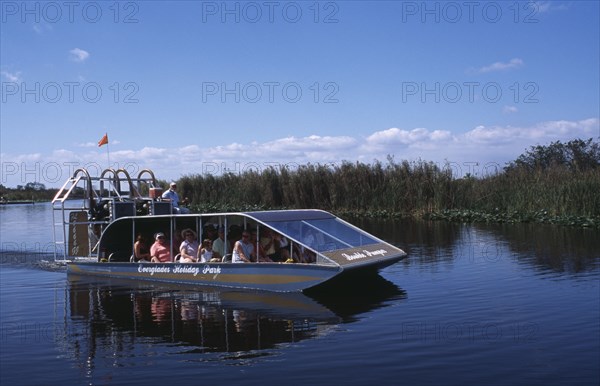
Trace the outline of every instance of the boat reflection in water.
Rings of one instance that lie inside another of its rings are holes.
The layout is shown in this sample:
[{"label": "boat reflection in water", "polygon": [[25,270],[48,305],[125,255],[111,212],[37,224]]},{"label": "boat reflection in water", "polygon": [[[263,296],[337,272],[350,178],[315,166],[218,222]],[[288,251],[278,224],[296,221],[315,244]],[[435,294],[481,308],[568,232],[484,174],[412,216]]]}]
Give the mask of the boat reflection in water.
[{"label": "boat reflection in water", "polygon": [[397,286],[378,275],[362,279],[361,287],[335,283],[330,290],[320,290],[319,294],[281,293],[210,287],[191,287],[145,283],[136,284],[126,281],[70,275],[66,297],[68,315],[64,319],[64,336],[65,350],[73,355],[74,361],[87,367],[97,358],[118,358],[125,362],[144,355],[145,349],[157,356],[161,345],[184,347],[183,353],[206,354],[217,353],[216,361],[271,355],[264,350],[320,336],[333,330],[337,325],[354,321],[359,314],[387,305],[406,296]]}]

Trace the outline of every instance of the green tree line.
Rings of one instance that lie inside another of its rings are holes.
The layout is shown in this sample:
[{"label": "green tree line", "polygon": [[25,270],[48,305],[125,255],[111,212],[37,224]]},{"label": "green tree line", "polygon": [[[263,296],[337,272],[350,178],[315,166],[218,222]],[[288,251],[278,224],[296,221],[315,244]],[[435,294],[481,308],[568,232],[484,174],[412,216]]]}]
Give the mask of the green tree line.
[{"label": "green tree line", "polygon": [[53,199],[57,191],[56,189],[46,189],[44,184],[36,182],[30,182],[23,186],[19,185],[15,188],[8,188],[0,184],[0,201],[8,202],[13,201],[34,201],[38,202],[43,201],[49,201]]},{"label": "green tree line", "polygon": [[489,176],[453,176],[452,170],[426,161],[409,162],[405,161],[396,162],[389,155],[386,164],[378,161],[371,164],[344,162],[338,165],[307,164],[291,170],[285,167],[273,167],[260,171],[249,171],[238,174],[229,173],[222,175],[186,175],[178,181],[180,196],[190,198],[192,210],[200,212],[272,209],[319,208],[339,214],[363,216],[417,216],[435,219],[446,219],[464,221],[537,221],[589,226],[600,226],[600,143],[591,139],[585,140],[577,139],[566,143],[554,142],[549,145],[532,147],[501,170]]}]

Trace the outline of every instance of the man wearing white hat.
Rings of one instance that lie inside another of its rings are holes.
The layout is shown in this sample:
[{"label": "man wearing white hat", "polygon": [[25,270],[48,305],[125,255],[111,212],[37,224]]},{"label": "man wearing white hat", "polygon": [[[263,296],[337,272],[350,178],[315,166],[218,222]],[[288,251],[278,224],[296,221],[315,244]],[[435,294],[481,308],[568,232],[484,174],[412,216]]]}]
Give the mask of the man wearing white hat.
[{"label": "man wearing white hat", "polygon": [[183,207],[179,207],[179,197],[176,191],[177,187],[176,182],[171,182],[169,190],[165,191],[162,195],[162,199],[168,200],[172,203],[173,213],[178,214],[189,214],[190,212],[188,208]]},{"label": "man wearing white hat", "polygon": [[150,249],[150,253],[152,257],[150,262],[166,263],[171,262],[171,255],[170,248],[166,240],[165,233],[159,232],[154,235],[155,242]]}]

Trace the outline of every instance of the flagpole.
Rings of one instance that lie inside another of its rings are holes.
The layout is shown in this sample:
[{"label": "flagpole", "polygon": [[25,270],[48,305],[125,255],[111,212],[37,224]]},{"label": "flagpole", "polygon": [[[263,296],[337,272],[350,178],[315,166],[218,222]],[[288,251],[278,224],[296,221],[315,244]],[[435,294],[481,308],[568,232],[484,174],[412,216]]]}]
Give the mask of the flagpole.
[{"label": "flagpole", "polygon": [[109,149],[109,143],[106,144],[107,154],[107,158],[108,168],[110,168],[110,164]]},{"label": "flagpole", "polygon": [[[107,132],[105,132],[105,134],[98,143],[98,146],[102,147],[100,146],[106,145],[107,155],[107,169],[110,169],[110,164],[109,145],[109,141]],[[116,188],[113,183],[113,179],[109,180],[113,190]],[[117,176],[113,176],[114,179]],[[109,195],[110,197],[110,193],[109,191]]]},{"label": "flagpole", "polygon": [[108,162],[107,168],[110,168],[110,164],[109,147],[109,142],[108,135],[105,131],[105,134],[98,143],[99,148],[100,147],[104,145],[106,145],[107,153],[107,164]]}]

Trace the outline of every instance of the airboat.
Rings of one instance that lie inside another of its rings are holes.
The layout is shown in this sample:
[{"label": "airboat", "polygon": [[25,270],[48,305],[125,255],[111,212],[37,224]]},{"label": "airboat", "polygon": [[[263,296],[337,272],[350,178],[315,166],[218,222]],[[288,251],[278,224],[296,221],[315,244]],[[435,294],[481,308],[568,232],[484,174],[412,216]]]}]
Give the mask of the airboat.
[{"label": "airboat", "polygon": [[[91,176],[88,170],[82,168],[75,171],[59,190],[52,202],[54,229],[55,261],[66,264],[68,274],[203,286],[215,286],[285,292],[303,291],[340,278],[372,274],[407,257],[404,251],[323,210],[311,209],[179,214],[174,213],[172,203],[161,198],[162,189],[150,169],[141,170],[136,179],[125,169],[106,169],[98,176]],[[231,258],[232,246],[243,230],[257,232],[256,244],[260,242],[261,234],[276,233],[287,239],[288,256],[304,252],[312,258],[298,261],[233,263]],[[203,239],[209,229],[223,229],[225,254],[219,259],[204,263],[180,263],[177,258],[182,230],[191,229]],[[157,233],[163,233],[172,251],[173,260],[166,262],[152,262],[136,261],[133,244],[138,236],[152,241]]]}]

